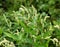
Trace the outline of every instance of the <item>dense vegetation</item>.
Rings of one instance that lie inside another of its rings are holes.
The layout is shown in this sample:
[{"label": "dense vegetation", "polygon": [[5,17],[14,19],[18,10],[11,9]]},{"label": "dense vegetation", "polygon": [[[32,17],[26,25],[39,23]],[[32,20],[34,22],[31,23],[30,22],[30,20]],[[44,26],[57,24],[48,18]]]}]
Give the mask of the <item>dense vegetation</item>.
[{"label": "dense vegetation", "polygon": [[0,0],[0,47],[60,47],[60,0]]}]

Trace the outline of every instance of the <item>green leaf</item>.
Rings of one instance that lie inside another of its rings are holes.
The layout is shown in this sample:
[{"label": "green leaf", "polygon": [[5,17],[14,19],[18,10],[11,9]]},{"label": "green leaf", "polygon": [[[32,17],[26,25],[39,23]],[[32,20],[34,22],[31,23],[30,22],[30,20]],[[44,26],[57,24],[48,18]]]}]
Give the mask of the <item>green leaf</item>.
[{"label": "green leaf", "polygon": [[3,30],[0,26],[0,36],[2,34]]},{"label": "green leaf", "polygon": [[11,34],[13,33],[4,32],[4,34],[8,37],[13,39],[14,40],[19,40],[17,35]]}]

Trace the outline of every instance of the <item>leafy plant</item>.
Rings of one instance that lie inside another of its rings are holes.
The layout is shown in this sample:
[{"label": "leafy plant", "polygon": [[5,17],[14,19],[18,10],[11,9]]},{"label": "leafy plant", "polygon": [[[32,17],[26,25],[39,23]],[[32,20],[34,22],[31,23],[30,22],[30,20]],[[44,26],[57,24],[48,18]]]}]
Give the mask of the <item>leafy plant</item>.
[{"label": "leafy plant", "polygon": [[[0,14],[1,12],[0,17],[0,46],[3,47],[60,47],[60,32],[59,34],[60,30],[60,13],[59,15],[60,10],[58,6],[58,8],[56,8],[57,3],[56,3],[57,1],[59,5],[60,1],[58,0],[49,0],[51,1],[47,0],[27,0],[29,1],[25,0],[24,1],[20,0],[9,0],[3,1],[1,0],[0,3],[2,7],[0,10]],[[6,2],[5,3],[6,6],[4,6],[2,2]],[[6,8],[8,9],[3,9]]]}]

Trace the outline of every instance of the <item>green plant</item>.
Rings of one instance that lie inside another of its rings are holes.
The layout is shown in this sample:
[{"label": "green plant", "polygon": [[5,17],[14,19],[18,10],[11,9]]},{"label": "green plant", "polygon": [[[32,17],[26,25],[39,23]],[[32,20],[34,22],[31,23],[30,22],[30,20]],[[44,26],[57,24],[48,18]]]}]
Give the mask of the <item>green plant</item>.
[{"label": "green plant", "polygon": [[[58,8],[56,8],[56,4],[58,3],[55,3],[59,1],[60,4],[60,1],[59,0],[55,1],[56,0],[49,0],[51,1],[47,0],[27,0],[29,1],[25,0],[24,1],[20,0],[21,1],[17,0],[6,0],[5,4],[7,9],[8,10],[4,11],[6,9],[1,8],[0,11],[1,15],[0,13],[0,47],[60,47],[60,16],[59,12],[60,14],[60,9]],[[2,0],[1,3],[0,4],[2,4]],[[12,2],[14,1],[14,3]],[[10,4],[11,3],[13,4]]]}]

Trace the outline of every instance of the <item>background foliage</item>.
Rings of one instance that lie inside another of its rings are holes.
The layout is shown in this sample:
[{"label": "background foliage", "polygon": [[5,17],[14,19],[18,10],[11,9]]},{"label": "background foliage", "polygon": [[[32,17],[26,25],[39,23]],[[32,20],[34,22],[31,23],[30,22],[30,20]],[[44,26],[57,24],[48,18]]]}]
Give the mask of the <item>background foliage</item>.
[{"label": "background foliage", "polygon": [[60,47],[60,0],[0,0],[0,47]]}]

